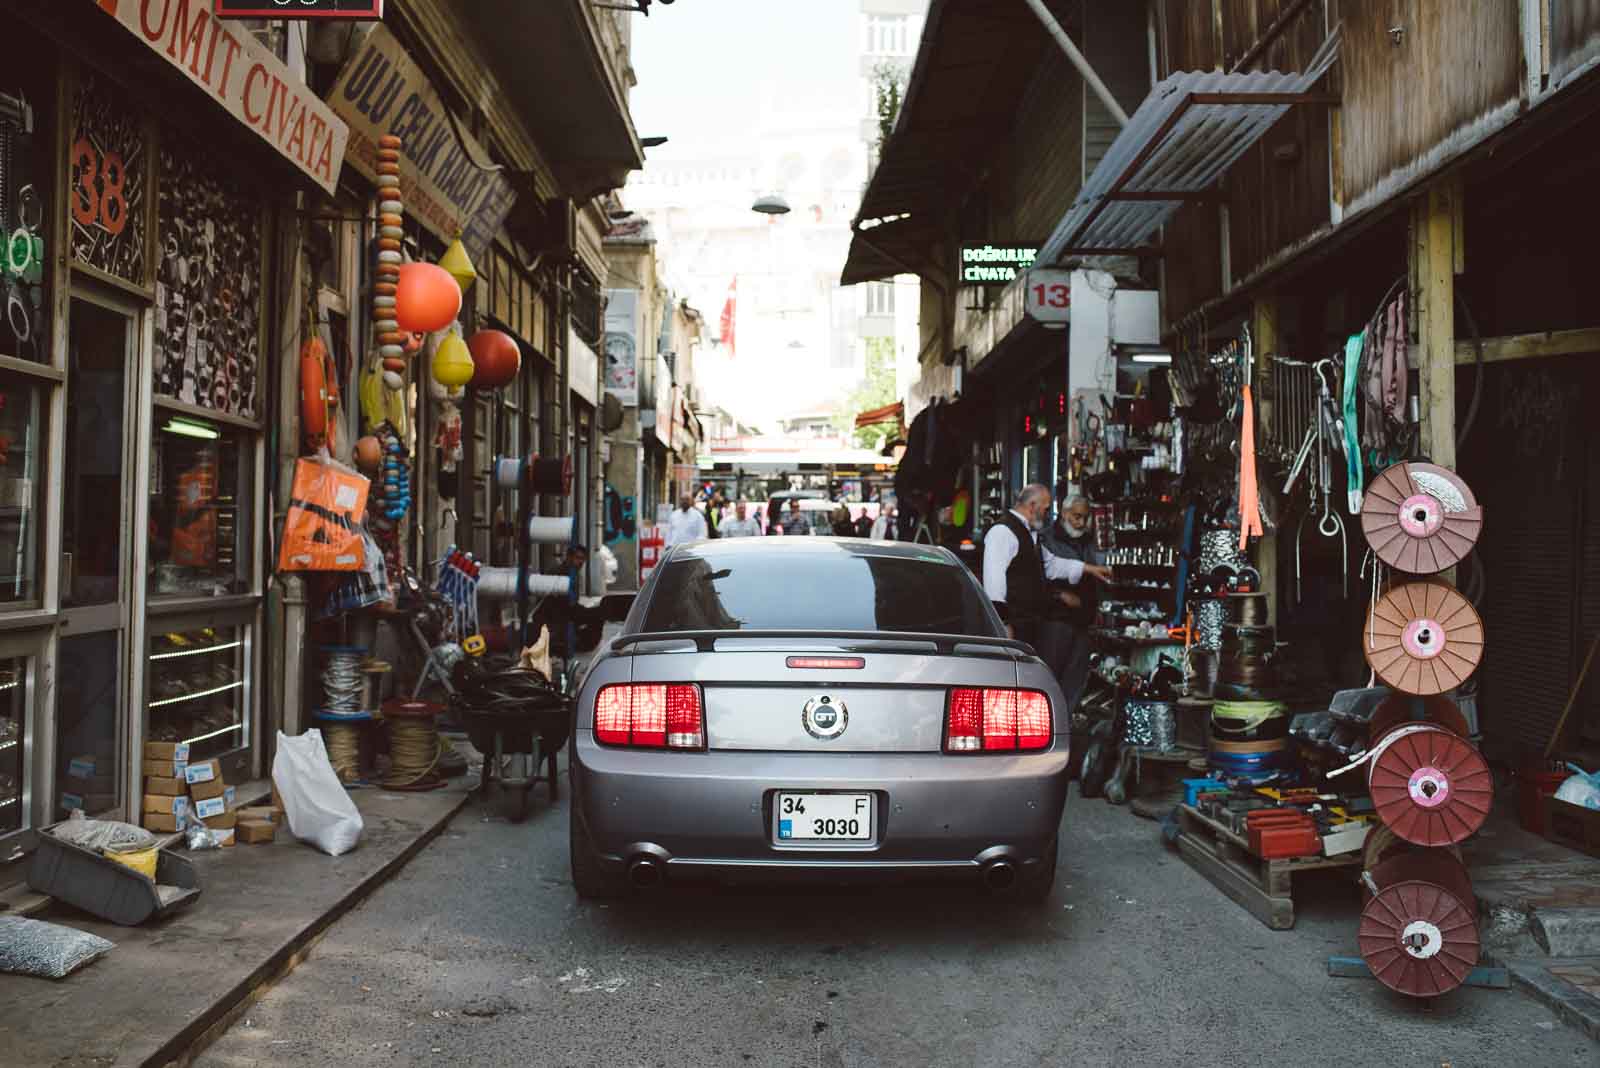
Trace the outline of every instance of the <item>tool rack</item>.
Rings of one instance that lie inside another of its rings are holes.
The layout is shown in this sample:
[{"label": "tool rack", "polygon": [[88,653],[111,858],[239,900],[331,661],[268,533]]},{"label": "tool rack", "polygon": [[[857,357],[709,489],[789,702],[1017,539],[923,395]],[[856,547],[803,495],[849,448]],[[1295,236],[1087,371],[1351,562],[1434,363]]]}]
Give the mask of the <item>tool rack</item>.
[{"label": "tool rack", "polygon": [[1318,856],[1265,859],[1250,853],[1246,839],[1191,805],[1178,805],[1180,831],[1176,843],[1181,856],[1196,870],[1272,930],[1292,929],[1295,919],[1291,877],[1305,871],[1360,868],[1363,859],[1360,851],[1332,857]]}]

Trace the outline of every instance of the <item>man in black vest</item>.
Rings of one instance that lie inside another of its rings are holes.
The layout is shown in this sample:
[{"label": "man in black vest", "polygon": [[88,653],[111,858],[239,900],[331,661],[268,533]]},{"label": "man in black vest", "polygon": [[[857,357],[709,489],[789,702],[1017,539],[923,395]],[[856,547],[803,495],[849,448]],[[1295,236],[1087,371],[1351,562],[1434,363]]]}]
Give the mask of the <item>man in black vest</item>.
[{"label": "man in black vest", "polygon": [[[984,539],[983,585],[1012,636],[1036,644],[1046,628],[1042,625],[1067,607],[1070,591],[1050,589],[1049,581],[1077,585],[1086,574],[1103,581],[1111,581],[1111,569],[1079,560],[1059,558],[1038,543],[1038,532],[1047,525],[1051,502],[1050,490],[1041,484],[1029,484],[1020,492],[1015,506],[989,529]],[[1062,665],[1046,650],[1040,652],[1058,675]]]}]

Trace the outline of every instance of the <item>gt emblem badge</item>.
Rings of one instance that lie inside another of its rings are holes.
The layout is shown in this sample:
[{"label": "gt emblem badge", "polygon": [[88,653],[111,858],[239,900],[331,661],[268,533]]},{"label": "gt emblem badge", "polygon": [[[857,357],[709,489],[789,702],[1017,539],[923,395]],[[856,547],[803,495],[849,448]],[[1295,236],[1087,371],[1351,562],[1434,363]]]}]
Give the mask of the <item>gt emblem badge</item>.
[{"label": "gt emblem badge", "polygon": [[830,740],[842,734],[848,725],[848,712],[844,703],[833,699],[830,695],[821,695],[806,702],[802,712],[802,725],[811,736],[820,740]]}]

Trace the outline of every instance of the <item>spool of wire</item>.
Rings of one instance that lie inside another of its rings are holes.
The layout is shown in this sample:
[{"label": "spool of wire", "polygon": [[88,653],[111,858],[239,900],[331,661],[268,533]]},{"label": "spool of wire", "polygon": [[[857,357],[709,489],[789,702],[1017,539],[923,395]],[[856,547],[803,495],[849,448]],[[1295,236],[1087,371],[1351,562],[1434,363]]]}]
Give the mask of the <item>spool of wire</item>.
[{"label": "spool of wire", "polygon": [[1226,622],[1223,626],[1223,652],[1241,656],[1264,657],[1274,653],[1276,646],[1275,638],[1271,627],[1250,627]]},{"label": "spool of wire", "polygon": [[364,711],[362,704],[364,688],[364,677],[361,667],[367,655],[367,649],[351,646],[323,646],[324,665],[322,675],[323,695],[322,710],[333,715],[350,715]]},{"label": "spool of wire", "polygon": [[1237,594],[1229,596],[1226,600],[1228,622],[1241,626],[1262,627],[1269,624],[1269,615],[1266,595],[1261,593]]},{"label": "spool of wire", "polygon": [[364,703],[367,690],[367,677],[362,668],[368,652],[365,648],[350,646],[322,646],[324,664],[322,673],[323,701],[316,714],[331,764],[342,783],[349,785],[361,781],[361,724],[372,718]]},{"label": "spool of wire", "polygon": [[388,735],[391,764],[389,772],[382,780],[383,788],[404,791],[423,791],[444,786],[444,779],[436,773],[436,768],[446,749],[435,727],[435,717],[442,707],[425,702],[396,699],[384,704],[384,721]]}]

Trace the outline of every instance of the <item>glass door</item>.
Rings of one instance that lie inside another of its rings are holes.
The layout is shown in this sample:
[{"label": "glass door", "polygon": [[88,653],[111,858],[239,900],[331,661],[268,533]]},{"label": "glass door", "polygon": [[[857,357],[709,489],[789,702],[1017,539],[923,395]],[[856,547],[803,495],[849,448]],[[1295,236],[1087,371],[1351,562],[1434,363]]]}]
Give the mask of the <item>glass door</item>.
[{"label": "glass door", "polygon": [[57,815],[80,806],[91,814],[116,809],[123,792],[120,745],[126,734],[126,647],[131,595],[129,579],[132,437],[129,396],[130,368],[136,367],[137,321],[133,308],[79,294],[71,299],[68,356],[61,576],[61,611],[56,724],[56,781],[65,787],[70,778],[78,788],[58,790]]}]

